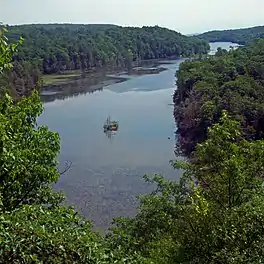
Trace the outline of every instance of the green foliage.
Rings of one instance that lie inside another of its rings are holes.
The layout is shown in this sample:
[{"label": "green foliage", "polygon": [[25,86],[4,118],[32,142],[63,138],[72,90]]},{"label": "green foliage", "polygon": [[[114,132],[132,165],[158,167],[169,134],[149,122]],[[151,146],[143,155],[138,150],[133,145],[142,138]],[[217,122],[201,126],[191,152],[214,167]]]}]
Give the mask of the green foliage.
[{"label": "green foliage", "polygon": [[0,30],[0,88],[0,92],[3,93],[8,90],[14,99],[17,99],[24,95],[28,95],[35,89],[37,85],[41,84],[40,72],[38,68],[32,63],[27,62],[23,61],[18,62],[16,61],[12,61],[14,57],[17,52],[18,47],[23,43],[23,38],[19,37],[18,42],[13,44],[9,44],[6,36],[4,35],[8,33],[7,28],[3,27]]},{"label": "green foliage", "polygon": [[30,98],[22,98],[15,106],[10,96],[5,95],[0,102],[0,130],[1,138],[0,161],[0,190],[2,194],[4,210],[12,210],[25,203],[41,203],[50,201],[42,201],[43,197],[40,195],[42,188],[46,189],[46,185],[57,181],[59,177],[59,173],[57,167],[57,156],[60,146],[59,137],[57,133],[50,132],[47,127],[37,127],[37,118],[43,110],[37,92],[34,92]]},{"label": "green foliage", "polygon": [[230,42],[237,43],[243,45],[247,44],[253,40],[261,38],[264,38],[264,26],[259,26],[255,27],[242,29],[228,30],[218,30],[206,32],[197,36],[198,38],[203,39],[209,42]]},{"label": "green foliage", "polygon": [[263,171],[264,160],[262,158],[264,154],[264,146],[263,141],[259,141],[249,142],[243,139],[239,130],[239,123],[230,119],[226,112],[224,111],[219,123],[210,128],[209,127],[208,138],[205,143],[197,145],[197,149],[192,157],[192,165],[188,174],[194,174],[199,183],[205,187],[204,195],[207,200],[213,199],[216,203],[213,207],[223,207],[224,210],[238,206],[250,200],[254,194],[253,189],[261,189],[261,179]]},{"label": "green foliage", "polygon": [[[49,131],[47,127],[37,127],[37,117],[42,113],[42,106],[37,92],[34,92],[30,98],[23,98],[16,105],[8,94],[3,95],[0,102],[0,133],[1,137],[0,142],[0,191],[2,199],[2,210],[7,211],[12,210],[23,204],[44,203],[55,202],[48,184],[56,182],[59,176],[57,168],[57,156],[60,146],[58,134]],[[11,61],[18,44],[7,44],[7,38],[3,35],[6,31],[4,27],[1,31],[0,40],[1,54],[0,67],[2,71],[11,70],[12,65]],[[61,201],[60,194],[57,200]]]},{"label": "green foliage", "polygon": [[188,203],[186,199],[188,192],[183,179],[180,184],[178,184],[172,181],[165,181],[164,178],[159,175],[155,175],[152,177],[145,177],[146,181],[157,184],[157,189],[152,193],[148,195],[144,195],[140,197],[140,206],[137,215],[131,219],[122,218],[116,219],[114,223],[116,225],[111,230],[112,232],[108,238],[113,248],[121,245],[127,252],[131,252],[135,251],[140,252],[150,261],[151,260],[155,263],[165,264],[174,263],[171,258],[173,252],[177,251],[179,244],[175,239],[180,231],[180,227],[178,221],[182,214],[182,208]]},{"label": "green foliage", "polygon": [[3,71],[6,70],[10,70],[12,67],[11,61],[14,54],[17,50],[18,45],[19,44],[22,44],[22,38],[19,39],[18,44],[10,44],[8,44],[8,40],[6,36],[4,35],[7,33],[7,29],[5,27],[1,27],[3,28],[0,28],[0,74],[3,74]]},{"label": "green foliage", "polygon": [[260,40],[248,46],[227,53],[220,50],[217,55],[198,61],[190,61],[182,63],[177,74],[177,89],[174,94],[175,112],[175,118],[178,126],[179,144],[184,153],[189,154],[193,151],[197,142],[203,142],[207,136],[207,128],[218,121],[222,110],[227,110],[230,115],[241,123],[243,128],[242,134],[247,139],[262,139],[264,130],[263,122],[264,114],[264,89],[264,70],[263,66],[264,52],[264,40]]},{"label": "green foliage", "polygon": [[111,68],[128,68],[130,71],[136,61],[164,58],[178,58],[181,56],[191,56],[195,54],[206,54],[209,49],[208,43],[198,39],[184,36],[174,31],[165,28],[155,27],[146,27],[140,28],[126,27],[122,27],[111,25],[83,25],[61,24],[49,24],[47,25],[31,25],[9,26],[8,31],[2,32],[8,34],[9,39],[15,44],[22,34],[24,45],[14,54],[17,44],[7,45],[5,37],[1,38],[2,45],[6,45],[12,52],[8,54],[9,58],[1,51],[2,57],[7,59],[13,58],[13,66],[12,71],[10,71],[0,78],[0,87],[8,87],[13,98],[18,99],[24,95],[29,95],[36,86],[40,86],[42,74],[59,74],[71,71],[90,72],[104,67]]},{"label": "green foliage", "polygon": [[94,263],[106,264],[115,263],[123,264],[128,263],[144,263],[144,260],[139,256],[135,254],[126,257],[124,253],[119,249],[111,251],[102,238],[96,233],[92,231],[92,225],[86,220],[81,217],[72,209],[60,206],[51,208],[38,205],[33,206],[25,206],[8,214],[3,214],[0,219],[0,262],[4,263]]},{"label": "green foliage", "polygon": [[193,38],[189,38],[169,29],[157,27],[145,27],[141,28],[131,27],[120,27],[112,25],[79,25],[61,24],[54,25],[50,24],[48,25],[26,25],[9,27],[9,38],[14,39],[21,35],[24,37],[24,45],[14,57],[15,61],[29,61],[34,64],[44,73],[58,73],[67,70],[76,70],[80,69],[84,71],[96,67],[108,66],[115,67],[125,66],[130,67],[132,62],[136,60],[144,60],[173,57],[188,56],[195,54],[206,54],[209,48],[209,46],[207,42]]},{"label": "green foliage", "polygon": [[191,161],[174,162],[174,167],[182,169],[184,173],[179,183],[164,180],[161,176],[154,176],[153,180],[157,185],[157,189],[152,194],[141,197],[139,211],[133,219],[118,219],[110,237],[114,245],[121,244],[127,251],[140,250],[142,255],[156,263],[263,263],[263,255],[264,194],[262,186],[264,169],[264,141],[249,142],[241,138],[241,132],[238,122],[234,121],[224,112],[219,123],[214,125],[210,130],[206,141],[198,146]]}]

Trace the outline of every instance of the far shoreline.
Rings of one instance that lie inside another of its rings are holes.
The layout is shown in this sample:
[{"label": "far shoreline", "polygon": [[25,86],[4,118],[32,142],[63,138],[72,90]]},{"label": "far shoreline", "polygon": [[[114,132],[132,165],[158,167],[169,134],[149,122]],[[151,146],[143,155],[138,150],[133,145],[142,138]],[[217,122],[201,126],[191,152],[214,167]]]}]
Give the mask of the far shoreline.
[{"label": "far shoreline", "polygon": [[163,60],[149,61],[143,62],[146,64],[139,67],[134,67],[129,71],[123,68],[115,69],[101,69],[93,72],[87,73],[83,73],[79,71],[68,71],[64,74],[50,75],[46,75],[46,81],[48,77],[48,82],[42,86],[40,94],[44,102],[52,101],[52,98],[55,97],[63,99],[68,97],[72,92],[74,90],[73,94],[81,94],[92,93],[98,90],[101,90],[105,87],[110,85],[127,81],[131,78],[151,74],[158,74],[162,72],[167,70],[167,68],[158,65],[174,63],[167,60]]},{"label": "far shoreline", "polygon": [[[129,71],[127,67],[111,67],[95,68],[87,69],[86,71],[76,70],[68,70],[64,72],[55,74],[43,74],[43,88],[54,86],[62,85],[71,81],[75,81],[82,78],[96,78],[98,74],[103,73],[107,75],[118,75],[125,72],[131,75],[135,74],[138,75],[152,74],[156,74],[162,71],[166,70],[166,68],[159,67],[159,65],[164,64],[169,64],[174,60],[180,59],[181,57],[172,57],[168,58],[162,58],[149,60],[145,60],[133,62],[132,68]],[[146,69],[149,67],[144,67],[144,65],[152,65],[152,67],[157,69]]]}]

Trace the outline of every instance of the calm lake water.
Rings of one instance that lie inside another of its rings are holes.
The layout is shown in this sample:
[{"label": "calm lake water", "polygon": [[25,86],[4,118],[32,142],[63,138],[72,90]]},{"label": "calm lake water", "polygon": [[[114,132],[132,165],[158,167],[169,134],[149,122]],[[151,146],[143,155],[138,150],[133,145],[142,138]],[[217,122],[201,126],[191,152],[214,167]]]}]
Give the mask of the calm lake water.
[{"label": "calm lake water", "polygon": [[[61,139],[61,152],[59,158],[61,171],[68,160],[72,163],[70,170],[61,177],[55,188],[63,191],[66,195],[68,203],[72,205],[82,214],[94,221],[95,226],[99,229],[104,229],[110,225],[113,217],[120,216],[130,216],[134,214],[137,203],[136,195],[144,194],[152,188],[141,179],[144,174],[159,173],[170,179],[179,179],[180,173],[173,170],[168,161],[175,159],[174,151],[175,139],[174,133],[176,129],[173,114],[172,97],[175,87],[175,73],[183,59],[159,65],[168,69],[158,74],[152,74],[141,76],[125,76],[121,75],[117,77],[128,77],[128,79],[118,83],[102,75],[103,81],[98,83],[98,80],[88,84],[82,83],[69,84],[65,89],[61,88],[59,92],[53,91],[46,91],[42,100],[46,101],[44,112],[40,118],[39,123],[49,126],[51,130],[59,132]],[[119,131],[114,135],[106,135],[103,131],[103,124],[108,116],[119,122]],[[229,47],[233,43],[214,43],[213,46]]]}]

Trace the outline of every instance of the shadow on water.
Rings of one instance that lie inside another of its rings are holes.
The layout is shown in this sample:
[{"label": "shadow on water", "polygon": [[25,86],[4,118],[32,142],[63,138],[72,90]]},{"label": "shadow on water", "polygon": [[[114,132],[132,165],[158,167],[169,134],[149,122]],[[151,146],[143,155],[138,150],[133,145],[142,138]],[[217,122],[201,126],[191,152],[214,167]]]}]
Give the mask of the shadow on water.
[{"label": "shadow on water", "polygon": [[51,86],[43,87],[41,94],[41,98],[43,102],[51,102],[55,100],[62,100],[67,99],[71,97],[75,97],[80,95],[89,93],[93,93],[96,91],[102,91],[104,87],[105,87],[112,84],[123,82],[127,80],[127,78],[117,77],[102,76],[101,78],[81,78],[77,80],[71,81],[67,83],[54,86]]}]

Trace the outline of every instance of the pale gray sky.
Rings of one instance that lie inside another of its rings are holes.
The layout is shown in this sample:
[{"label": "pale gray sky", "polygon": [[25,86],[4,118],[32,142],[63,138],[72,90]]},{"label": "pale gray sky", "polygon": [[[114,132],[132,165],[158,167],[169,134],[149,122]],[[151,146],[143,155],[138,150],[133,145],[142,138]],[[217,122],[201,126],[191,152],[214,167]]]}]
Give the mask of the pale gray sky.
[{"label": "pale gray sky", "polygon": [[137,26],[148,25],[155,25],[164,26],[181,32],[186,34],[207,31],[213,29],[218,29],[248,27],[258,25],[264,25],[264,0],[0,0],[0,21],[6,24],[48,23],[62,23],[66,22],[71,23],[108,23],[122,25],[133,25]]}]

